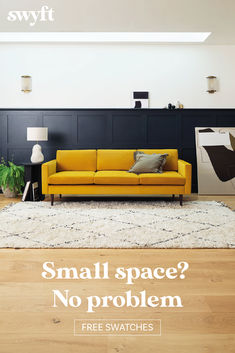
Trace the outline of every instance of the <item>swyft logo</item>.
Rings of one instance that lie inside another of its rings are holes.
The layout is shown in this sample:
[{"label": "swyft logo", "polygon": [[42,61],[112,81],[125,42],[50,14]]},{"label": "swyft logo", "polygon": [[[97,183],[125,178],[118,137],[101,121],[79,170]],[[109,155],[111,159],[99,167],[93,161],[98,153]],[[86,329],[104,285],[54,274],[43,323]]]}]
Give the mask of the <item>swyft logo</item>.
[{"label": "swyft logo", "polygon": [[26,10],[19,11],[13,10],[14,11],[9,11],[7,18],[7,20],[11,22],[15,22],[17,21],[22,22],[24,21],[29,23],[29,26],[33,27],[38,22],[45,22],[49,21],[51,22],[55,21],[55,20],[54,16],[55,12],[51,7],[51,10],[48,6],[44,5],[46,6],[42,6],[40,10],[30,10],[32,11]]}]

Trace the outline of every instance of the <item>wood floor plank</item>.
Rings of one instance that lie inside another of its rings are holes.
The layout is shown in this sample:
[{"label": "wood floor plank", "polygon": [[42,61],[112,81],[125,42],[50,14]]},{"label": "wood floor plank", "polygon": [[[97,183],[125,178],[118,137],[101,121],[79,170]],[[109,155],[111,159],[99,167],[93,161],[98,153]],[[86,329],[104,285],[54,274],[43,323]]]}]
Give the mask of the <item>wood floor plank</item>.
[{"label": "wood floor plank", "polygon": [[[0,353],[7,353],[32,351],[42,353],[46,350],[47,353],[57,352],[72,353],[78,350],[84,353],[98,352],[107,353],[121,352],[130,353],[137,351],[143,353],[158,351],[162,353],[210,352],[219,353],[223,351],[234,353],[235,337],[235,250],[231,249],[186,250],[182,249],[143,249],[139,250],[79,249],[0,249]],[[184,308],[115,308],[111,306],[107,308],[98,308],[94,314],[88,314],[85,301],[80,308],[66,308],[61,304],[56,308],[52,308],[52,290],[56,288],[62,291],[67,288],[74,294],[85,298],[90,295],[120,295],[131,288],[134,294],[144,289],[151,295],[181,295]],[[144,318],[154,319],[159,318],[162,322],[162,337],[90,337],[73,337],[73,320],[79,318],[135,319]],[[164,267],[177,264],[181,260],[188,261],[189,267],[185,280],[137,280],[133,286],[129,286],[123,281],[113,280],[114,269],[119,266],[154,267],[160,264]],[[110,280],[53,280],[49,281],[41,277],[43,261],[53,261],[58,267],[71,266],[91,266],[96,262],[110,262]]]}]

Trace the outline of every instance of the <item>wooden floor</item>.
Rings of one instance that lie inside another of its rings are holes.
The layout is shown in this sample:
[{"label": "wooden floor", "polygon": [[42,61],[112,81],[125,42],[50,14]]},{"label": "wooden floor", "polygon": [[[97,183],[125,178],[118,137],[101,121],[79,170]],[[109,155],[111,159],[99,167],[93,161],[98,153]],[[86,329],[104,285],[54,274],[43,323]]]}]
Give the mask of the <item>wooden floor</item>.
[{"label": "wooden floor", "polygon": [[[0,353],[81,353],[210,353],[235,353],[235,250],[229,249],[192,250],[182,249],[123,249],[107,250],[97,249],[0,249]],[[77,295],[84,298],[90,295],[120,295],[131,289],[134,295],[145,289],[148,295],[162,296],[167,295],[177,295],[182,298],[183,308],[137,308],[133,309],[121,308],[98,308],[95,313],[90,314],[86,312],[85,300],[80,308],[66,308],[61,304],[56,309],[52,307],[53,298],[52,289],[70,290],[72,295]],[[73,335],[73,324],[75,319],[89,319],[102,318],[117,319],[161,319],[162,325],[162,337],[77,337]],[[116,267],[167,267],[176,266],[179,261],[186,261],[190,264],[184,280],[145,280],[141,279],[137,280],[134,285],[126,285],[124,281],[118,281],[112,278]],[[41,278],[42,264],[46,261],[53,261],[57,267],[90,267],[97,262],[109,262],[110,268],[110,280],[48,280]],[[219,199],[235,209],[234,197],[219,197]],[[0,195],[0,208],[5,207],[10,201],[5,199]],[[199,197],[199,199],[216,199],[213,197]],[[197,199],[197,195],[193,195],[191,199]]]}]

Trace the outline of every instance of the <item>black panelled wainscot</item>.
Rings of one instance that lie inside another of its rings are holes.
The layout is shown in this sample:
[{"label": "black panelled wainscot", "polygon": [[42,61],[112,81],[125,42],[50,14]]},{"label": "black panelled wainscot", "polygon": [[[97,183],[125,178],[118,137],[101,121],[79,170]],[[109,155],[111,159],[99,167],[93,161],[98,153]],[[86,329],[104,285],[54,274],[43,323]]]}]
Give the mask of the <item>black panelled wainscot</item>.
[{"label": "black panelled wainscot", "polygon": [[0,109],[0,130],[1,136],[0,153],[5,159],[12,160],[18,164],[29,163],[32,149],[34,142],[27,142],[26,135],[27,127],[44,126],[49,128],[49,141],[41,143],[46,161],[55,158],[56,149],[69,149],[128,148],[177,148],[179,152],[179,157],[193,164],[193,191],[197,191],[196,156],[194,127],[235,127],[235,109],[188,109],[178,110],[150,109],[26,109]]}]

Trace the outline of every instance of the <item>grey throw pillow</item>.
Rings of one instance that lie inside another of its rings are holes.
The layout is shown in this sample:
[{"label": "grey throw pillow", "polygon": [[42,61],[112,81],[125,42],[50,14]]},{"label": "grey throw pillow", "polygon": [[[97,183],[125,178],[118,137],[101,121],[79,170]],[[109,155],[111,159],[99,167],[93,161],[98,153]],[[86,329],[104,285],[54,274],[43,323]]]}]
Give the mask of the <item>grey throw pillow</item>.
[{"label": "grey throw pillow", "polygon": [[166,159],[168,155],[169,154],[145,154],[144,152],[139,151],[135,152],[134,151],[134,155],[135,163],[134,164],[129,171],[130,172],[138,174],[143,173],[162,173],[164,164],[166,163]]}]

